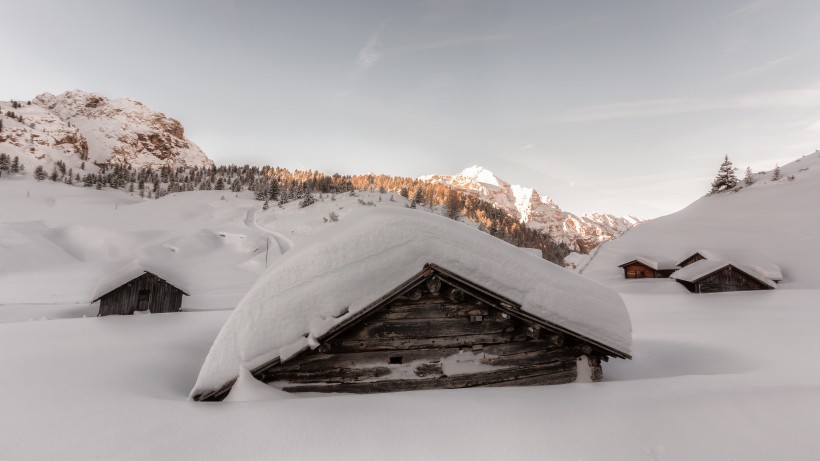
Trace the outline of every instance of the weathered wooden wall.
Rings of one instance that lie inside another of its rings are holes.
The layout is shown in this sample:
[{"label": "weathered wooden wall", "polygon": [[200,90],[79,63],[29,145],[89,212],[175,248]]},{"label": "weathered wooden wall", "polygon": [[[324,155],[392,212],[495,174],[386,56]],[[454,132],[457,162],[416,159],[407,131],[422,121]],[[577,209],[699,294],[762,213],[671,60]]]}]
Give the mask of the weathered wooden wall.
[{"label": "weathered wooden wall", "polygon": [[344,392],[365,393],[422,389],[567,383],[576,380],[576,360],[583,354],[592,355],[593,378],[600,379],[600,358],[572,337],[545,329],[536,323],[516,318],[448,284],[437,277],[433,277],[322,344],[319,348],[304,353],[282,364],[277,363],[254,373],[258,378],[266,382],[277,382],[277,386],[291,392]]},{"label": "weathered wooden wall", "polygon": [[[148,310],[152,313],[177,312],[181,307],[183,292],[177,288],[151,273],[146,273],[103,296],[100,300],[99,316],[112,315],[131,315],[137,310],[141,311]],[[141,290],[148,290],[148,299],[140,302],[140,294]]]}]

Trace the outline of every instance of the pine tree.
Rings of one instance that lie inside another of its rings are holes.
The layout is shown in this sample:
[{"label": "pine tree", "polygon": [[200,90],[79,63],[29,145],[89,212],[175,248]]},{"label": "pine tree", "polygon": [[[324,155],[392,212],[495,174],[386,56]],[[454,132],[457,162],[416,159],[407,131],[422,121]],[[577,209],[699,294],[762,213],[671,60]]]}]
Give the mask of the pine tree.
[{"label": "pine tree", "polygon": [[772,174],[772,181],[779,181],[781,178],[781,172],[780,168],[778,164],[776,164],[776,166]]},{"label": "pine tree", "polygon": [[750,167],[747,167],[746,173],[744,179],[744,184],[748,186],[753,184],[753,180],[752,171]]},{"label": "pine tree", "polygon": [[19,156],[15,156],[12,161],[11,163],[10,170],[11,173],[18,173],[20,170]]},{"label": "pine tree", "polygon": [[313,204],[316,202],[311,193],[308,193],[303,200],[299,203],[300,208],[304,208]]},{"label": "pine tree", "polygon": [[733,189],[736,187],[738,181],[734,172],[735,170],[731,162],[726,154],[724,161],[721,165],[717,174],[711,186],[710,194],[717,193]]},{"label": "pine tree", "polygon": [[445,198],[444,207],[443,211],[445,216],[456,221],[461,214],[462,209],[464,205],[464,202],[459,193],[454,189],[449,189]]},{"label": "pine tree", "polygon": [[269,200],[266,198],[264,201],[262,208],[263,211],[267,211],[268,210],[270,206],[269,204]]},{"label": "pine tree", "polygon": [[224,190],[225,186],[225,185],[224,181],[222,177],[219,177],[215,185],[214,189],[217,190]]},{"label": "pine tree", "polygon": [[279,181],[274,177],[268,189],[267,196],[270,200],[276,200],[279,198],[280,190]]},{"label": "pine tree", "polygon": [[46,178],[46,174],[43,169],[44,168],[40,165],[39,165],[35,168],[34,172],[34,176],[35,178],[38,182],[43,180]]},{"label": "pine tree", "polygon": [[10,167],[10,161],[9,156],[4,153],[0,153],[0,171],[9,171]]}]

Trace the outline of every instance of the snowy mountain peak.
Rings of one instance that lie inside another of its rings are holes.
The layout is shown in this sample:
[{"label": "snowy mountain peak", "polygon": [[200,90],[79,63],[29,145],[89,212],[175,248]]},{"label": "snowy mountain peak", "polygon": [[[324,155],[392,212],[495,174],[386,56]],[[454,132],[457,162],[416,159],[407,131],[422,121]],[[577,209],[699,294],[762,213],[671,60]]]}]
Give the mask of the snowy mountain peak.
[{"label": "snowy mountain peak", "polygon": [[493,172],[479,165],[473,165],[473,166],[466,168],[460,173],[453,178],[458,179],[467,182],[467,181],[501,187],[504,182],[497,177]]},{"label": "snowy mountain peak", "polygon": [[492,171],[478,165],[474,165],[453,176],[441,175],[427,175],[418,179],[437,183],[441,183],[468,193],[475,194],[505,210],[515,217],[522,223],[549,234],[558,241],[565,243],[575,251],[588,252],[601,243],[617,236],[641,221],[633,217],[620,217],[597,213],[580,217],[563,211],[550,197],[542,197],[534,188],[511,184],[495,175]]},{"label": "snowy mountain peak", "polygon": [[[55,95],[45,92],[24,103],[0,102],[0,106],[6,125],[0,136],[0,146],[7,154],[20,157],[20,161],[31,166],[62,161],[72,167],[83,161],[131,165],[135,167],[153,167],[212,166],[213,164],[199,147],[185,137],[183,128],[180,122],[160,112],[155,112],[140,102],[129,98],[110,99],[102,95],[78,90],[74,90]],[[8,112],[14,112],[15,118],[9,117]]]}]

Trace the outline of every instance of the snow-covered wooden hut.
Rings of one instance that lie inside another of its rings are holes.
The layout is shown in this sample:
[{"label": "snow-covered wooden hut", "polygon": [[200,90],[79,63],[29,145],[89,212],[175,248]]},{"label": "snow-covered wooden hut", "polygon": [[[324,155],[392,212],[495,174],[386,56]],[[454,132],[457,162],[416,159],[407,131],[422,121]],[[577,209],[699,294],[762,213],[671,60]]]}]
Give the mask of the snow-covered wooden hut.
[{"label": "snow-covered wooden hut", "polygon": [[670,277],[682,284],[690,291],[694,293],[708,293],[774,289],[776,285],[775,281],[767,278],[752,267],[736,265],[727,261],[701,259],[673,273]]},{"label": "snow-covered wooden hut", "polygon": [[130,315],[136,312],[164,313],[169,312],[178,312],[181,307],[183,295],[189,295],[185,286],[178,276],[169,275],[166,271],[155,268],[147,269],[136,260],[102,278],[98,283],[92,296],[92,302],[101,301],[98,316],[115,315]]},{"label": "snow-covered wooden hut", "polygon": [[618,266],[624,270],[624,278],[629,279],[654,278],[667,278],[679,267],[672,261],[662,260],[660,261],[644,257],[637,257]]},{"label": "snow-covered wooden hut", "polygon": [[700,260],[721,261],[734,264],[739,267],[745,267],[764,278],[777,282],[782,281],[783,277],[782,272],[780,267],[758,252],[751,249],[701,249],[692,252],[677,265],[683,268]]},{"label": "snow-covered wooden hut", "polygon": [[784,279],[780,267],[773,263],[756,251],[747,249],[701,249],[691,253],[678,264],[682,268],[669,276],[682,284],[690,291],[694,293],[706,293],[755,290],[764,290],[776,288],[776,283]]},{"label": "snow-covered wooden hut", "polygon": [[631,322],[621,298],[610,289],[539,258],[535,258],[498,239],[457,222],[421,210],[381,209],[358,210],[309,242],[286,253],[258,280],[232,313],[211,348],[190,396],[196,400],[221,400],[230,393],[240,371],[249,370],[256,379],[289,392],[345,392],[364,393],[439,388],[567,383],[579,379],[587,381],[602,378],[601,362],[611,357],[630,358]]}]

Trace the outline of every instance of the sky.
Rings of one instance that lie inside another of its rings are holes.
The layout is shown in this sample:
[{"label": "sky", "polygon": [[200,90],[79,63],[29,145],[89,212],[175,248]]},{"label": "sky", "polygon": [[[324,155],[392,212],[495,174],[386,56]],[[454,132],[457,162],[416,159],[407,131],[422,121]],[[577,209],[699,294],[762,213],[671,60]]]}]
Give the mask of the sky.
[{"label": "sky", "polygon": [[725,155],[740,169],[768,170],[820,149],[820,2],[773,0],[707,1],[338,1],[18,1],[2,0],[0,27],[0,100],[29,99],[41,93],[81,89],[113,97],[130,97],[183,122],[187,135],[216,162],[278,166],[350,174],[371,172],[413,177],[428,174],[453,174],[479,163],[511,183],[533,187],[572,213],[607,212],[647,219],[677,211],[705,194]]}]

